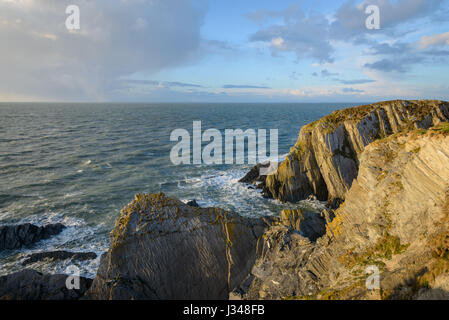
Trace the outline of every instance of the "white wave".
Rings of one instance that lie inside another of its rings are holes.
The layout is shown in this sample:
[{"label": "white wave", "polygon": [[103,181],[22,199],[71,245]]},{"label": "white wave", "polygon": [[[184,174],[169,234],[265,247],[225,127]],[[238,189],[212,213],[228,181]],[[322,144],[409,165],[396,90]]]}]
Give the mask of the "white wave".
[{"label": "white wave", "polygon": [[72,198],[82,194],[82,192],[70,192],[72,193],[67,193],[62,197],[65,198]]},{"label": "white wave", "polygon": [[5,219],[9,218],[12,214],[11,212],[7,211],[5,212],[0,212],[0,220],[1,222],[4,218]]},{"label": "white wave", "polygon": [[249,189],[247,184],[237,182],[247,173],[247,169],[232,169],[223,171],[215,170],[209,170],[198,177],[194,177],[186,179],[186,186],[182,190],[189,193],[189,196],[183,196],[183,199],[196,199],[199,205],[203,207],[220,207],[227,210],[235,211],[244,216],[274,215],[279,213],[276,207],[271,200],[265,199],[261,196],[261,190]]},{"label": "white wave", "polygon": [[96,236],[104,229],[104,224],[99,224],[95,226],[88,226],[83,219],[65,216],[55,213],[50,213],[44,216],[33,216],[27,217],[19,221],[18,224],[27,223],[32,223],[36,225],[42,225],[58,223],[64,224],[67,227],[60,233],[47,239],[40,241],[28,248],[22,248],[9,251],[9,259],[0,266],[0,275],[10,273],[21,270],[24,268],[21,264],[26,256],[33,253],[60,250],[83,252],[94,252],[98,255],[96,259],[81,262],[68,260],[60,261],[40,261],[26,267],[35,269],[42,272],[55,274],[58,273],[65,273],[66,268],[70,265],[75,264],[80,270],[82,276],[93,278],[99,265],[101,254],[108,250],[109,245],[107,237],[103,238]]}]

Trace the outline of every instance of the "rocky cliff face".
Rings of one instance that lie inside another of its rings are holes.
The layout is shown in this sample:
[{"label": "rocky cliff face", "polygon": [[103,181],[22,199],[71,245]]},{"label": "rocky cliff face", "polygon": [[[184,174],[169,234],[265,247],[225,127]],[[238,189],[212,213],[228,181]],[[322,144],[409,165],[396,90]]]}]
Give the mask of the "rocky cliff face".
[{"label": "rocky cliff face", "polygon": [[247,219],[233,213],[214,208],[202,208],[189,206],[176,199],[167,197],[163,194],[154,194],[150,195],[136,195],[135,200],[122,210],[111,236],[111,246],[108,252],[102,256],[99,270],[86,298],[95,299],[227,299],[230,292],[247,276],[255,260],[258,241],[266,226],[261,219]]},{"label": "rocky cliff face", "polygon": [[[392,135],[368,145],[357,157],[359,164],[357,178],[346,195],[346,200],[335,213],[333,221],[327,224],[325,235],[313,243],[290,228],[282,225],[270,228],[265,234],[262,253],[252,270],[254,280],[244,296],[250,299],[312,298],[335,299],[412,298],[416,299],[431,298],[449,298],[449,123],[443,123],[428,130],[418,129]],[[380,290],[368,291],[365,284],[367,267],[380,269]],[[433,115],[427,117],[426,124],[438,117]]]},{"label": "rocky cliff face", "polygon": [[[93,299],[226,299],[231,291],[230,298],[259,299],[302,299],[449,298],[449,163],[449,122],[449,103],[437,101],[394,101],[338,111],[303,128],[294,148],[275,174],[266,177],[265,189],[278,199],[294,201],[315,193],[321,199],[346,199],[337,209],[311,215],[298,210],[284,210],[279,219],[265,220],[243,218],[236,214],[213,208],[197,208],[161,194],[137,195],[134,201],[122,210],[111,236],[111,249],[103,255],[98,273],[86,297]],[[380,276],[380,289],[371,291],[366,287],[367,271],[377,271]],[[254,172],[247,176],[248,181],[265,182]]]},{"label": "rocky cliff face", "polygon": [[361,154],[367,145],[376,140],[384,138],[404,130],[427,128],[449,120],[449,103],[438,101],[390,101],[336,111],[329,115],[302,128],[295,146],[291,148],[290,153],[280,165],[276,173],[266,178],[264,189],[269,196],[284,201],[294,202],[306,198],[311,194],[315,195],[321,200],[335,199],[337,198],[344,199],[358,173]]}]

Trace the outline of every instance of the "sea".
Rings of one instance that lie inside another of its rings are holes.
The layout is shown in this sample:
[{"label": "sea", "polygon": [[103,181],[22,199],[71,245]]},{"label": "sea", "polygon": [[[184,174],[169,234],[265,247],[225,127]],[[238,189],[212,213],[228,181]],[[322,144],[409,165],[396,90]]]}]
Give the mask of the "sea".
[{"label": "sea", "polygon": [[82,276],[93,278],[99,265],[100,255],[109,249],[109,234],[121,209],[133,199],[136,193],[164,193],[184,201],[195,199],[201,207],[214,206],[234,211],[244,216],[255,217],[266,215],[279,215],[282,209],[300,207],[312,210],[319,208],[320,204],[303,201],[295,204],[283,204],[276,200],[262,198],[261,192],[237,181],[251,169],[252,164],[172,164],[169,153],[176,143],[169,139],[174,129],[184,129],[192,134],[193,121],[201,121],[202,130],[217,129],[222,132],[226,129],[278,129],[279,160],[283,159],[297,139],[301,127],[328,114],[334,110],[355,106],[350,103],[230,103],[226,104],[212,103],[141,104],[117,103],[0,103],[0,225],[31,223],[38,225],[61,223],[68,226],[62,233],[25,248],[0,251],[0,276],[23,269],[22,263],[27,255],[37,252],[59,250],[97,253],[97,259],[83,262],[69,261],[41,261],[26,267],[47,273],[64,273],[70,265],[75,264],[81,271]]}]

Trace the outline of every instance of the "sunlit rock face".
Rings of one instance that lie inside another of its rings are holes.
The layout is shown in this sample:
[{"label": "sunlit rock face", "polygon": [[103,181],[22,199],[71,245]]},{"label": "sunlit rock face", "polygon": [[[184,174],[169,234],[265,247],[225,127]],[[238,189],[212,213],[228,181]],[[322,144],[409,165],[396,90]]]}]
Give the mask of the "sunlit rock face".
[{"label": "sunlit rock face", "polygon": [[359,157],[367,145],[374,141],[405,130],[422,128],[426,129],[430,127],[449,120],[449,103],[440,101],[404,101],[399,100],[379,103],[336,111],[331,114],[305,126],[301,130],[297,141],[286,158],[279,166],[277,172],[267,177],[264,188],[269,196],[285,202],[295,202],[306,198],[312,194],[317,196],[321,200],[334,199],[338,198],[343,199],[357,176],[359,168]]},{"label": "sunlit rock face", "polygon": [[[367,146],[359,155],[358,176],[345,196],[345,202],[334,212],[335,218],[326,225],[326,234],[313,243],[300,235],[289,225],[272,227],[265,232],[262,253],[252,270],[254,280],[243,296],[248,299],[422,299],[449,298],[448,284],[449,252],[449,123],[441,123],[429,129],[412,129],[376,141]],[[368,267],[378,269],[380,278],[379,290],[368,290],[366,283]]]},{"label": "sunlit rock face", "polygon": [[108,252],[102,256],[100,267],[86,298],[95,299],[227,299],[230,293],[248,274],[255,260],[258,242],[266,225],[261,219],[252,219],[244,218],[234,213],[215,208],[203,208],[189,206],[174,198],[170,198],[162,194],[136,195],[135,200],[123,209],[111,234],[111,246]]}]

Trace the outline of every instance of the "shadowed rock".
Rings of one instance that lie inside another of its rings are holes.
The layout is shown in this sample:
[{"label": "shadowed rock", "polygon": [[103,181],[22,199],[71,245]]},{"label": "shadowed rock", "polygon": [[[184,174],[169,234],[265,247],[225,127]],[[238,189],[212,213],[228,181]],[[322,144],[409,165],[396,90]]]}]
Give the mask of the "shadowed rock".
[{"label": "shadowed rock", "polygon": [[195,207],[200,207],[198,203],[197,204],[196,199],[192,199],[194,200],[191,200],[186,203],[188,206]]},{"label": "shadowed rock", "polygon": [[15,225],[0,226],[0,250],[9,249],[17,249],[23,246],[28,246],[32,244],[41,240],[50,238],[51,236],[59,234],[66,227],[60,223],[43,226],[37,226],[32,224],[26,223],[27,224]]},{"label": "shadowed rock", "polygon": [[54,261],[70,259],[81,261],[86,260],[91,260],[96,258],[97,254],[93,252],[79,252],[57,251],[53,251],[51,252],[45,252],[35,253],[27,256],[25,260],[22,263],[23,266],[29,265],[29,264],[46,259],[50,259]]},{"label": "shadowed rock", "polygon": [[0,277],[0,300],[76,300],[82,297],[91,284],[93,280],[84,277],[80,277],[80,290],[75,289],[71,290],[67,289],[66,284],[67,275],[60,274],[58,275],[53,275],[43,274],[34,270],[26,269],[9,275]]},{"label": "shadowed rock", "polygon": [[267,163],[263,164],[258,164],[250,169],[250,170],[244,177],[239,180],[239,182],[243,183],[254,184],[262,182],[264,182],[266,178],[266,175],[260,175],[260,168],[268,168],[270,165],[270,163]]},{"label": "shadowed rock", "polygon": [[310,212],[299,209],[286,209],[281,212],[280,218],[280,222],[284,225],[290,228],[294,229],[298,231],[305,237],[313,241],[325,234],[326,228],[325,229],[326,221],[319,213]]}]

